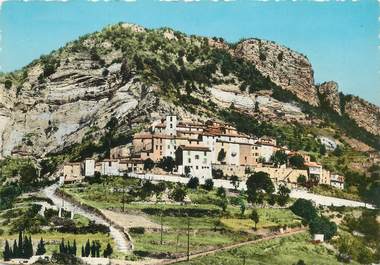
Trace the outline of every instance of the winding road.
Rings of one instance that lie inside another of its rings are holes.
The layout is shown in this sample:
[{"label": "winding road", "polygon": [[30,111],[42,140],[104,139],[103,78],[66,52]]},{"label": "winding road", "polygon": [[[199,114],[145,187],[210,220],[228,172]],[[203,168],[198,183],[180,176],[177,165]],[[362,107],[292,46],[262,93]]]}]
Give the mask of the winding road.
[{"label": "winding road", "polygon": [[132,245],[125,235],[123,231],[117,228],[102,217],[94,214],[78,206],[74,205],[65,199],[60,197],[55,193],[58,188],[58,184],[54,184],[43,189],[43,193],[44,193],[46,197],[50,198],[58,209],[61,207],[68,211],[72,211],[75,213],[80,214],[95,222],[96,223],[108,226],[110,229],[110,235],[114,240],[116,244],[117,248],[119,252],[127,254],[132,249]]}]

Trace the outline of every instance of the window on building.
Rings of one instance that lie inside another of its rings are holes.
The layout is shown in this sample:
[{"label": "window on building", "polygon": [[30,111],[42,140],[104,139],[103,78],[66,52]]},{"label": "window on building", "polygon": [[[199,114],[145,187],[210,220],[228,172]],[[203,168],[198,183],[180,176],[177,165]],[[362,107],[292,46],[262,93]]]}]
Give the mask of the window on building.
[{"label": "window on building", "polygon": [[199,155],[195,155],[195,159],[198,160],[199,159]]},{"label": "window on building", "polygon": [[174,125],[170,124],[170,128],[173,128],[173,126]]},{"label": "window on building", "polygon": [[204,152],[204,156],[207,156],[207,152],[205,150]]},{"label": "window on building", "polygon": [[188,163],[191,163],[191,158],[188,158]]},{"label": "window on building", "polygon": [[196,166],[196,170],[200,169],[199,168],[199,166]]},{"label": "window on building", "polygon": [[173,120],[171,115],[170,118],[171,123]]},{"label": "window on building", "polygon": [[156,150],[158,150],[158,145],[156,145]]}]

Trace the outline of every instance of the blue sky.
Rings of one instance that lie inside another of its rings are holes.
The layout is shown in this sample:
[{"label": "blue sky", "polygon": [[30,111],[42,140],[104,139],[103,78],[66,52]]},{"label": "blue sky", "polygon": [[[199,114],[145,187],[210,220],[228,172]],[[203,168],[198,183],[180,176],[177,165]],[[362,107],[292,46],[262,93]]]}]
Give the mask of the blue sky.
[{"label": "blue sky", "polygon": [[37,58],[42,54],[47,53],[84,34],[99,30],[107,25],[122,21],[136,23],[146,27],[154,28],[166,26],[191,34],[210,36],[220,36],[231,42],[248,37],[256,37],[275,41],[307,55],[313,65],[316,82],[334,80],[338,82],[341,90],[346,93],[358,95],[380,106],[380,57],[379,24],[380,4],[375,0],[366,0],[338,2],[333,0],[328,2],[302,1],[258,1],[252,0],[218,1],[204,0],[189,2],[182,0],[171,2],[152,0],[94,2],[77,0],[68,0],[67,2],[17,1],[10,1],[3,3],[0,13],[0,28],[2,32],[0,59],[1,70],[6,72],[17,69]]}]

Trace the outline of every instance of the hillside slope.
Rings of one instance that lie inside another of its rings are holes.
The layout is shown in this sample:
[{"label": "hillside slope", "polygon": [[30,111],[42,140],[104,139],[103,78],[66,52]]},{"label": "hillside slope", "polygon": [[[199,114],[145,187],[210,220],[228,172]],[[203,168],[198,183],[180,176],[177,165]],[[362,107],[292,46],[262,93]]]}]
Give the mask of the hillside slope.
[{"label": "hillside slope", "polygon": [[[314,85],[313,69],[305,56],[272,42],[253,39],[230,45],[217,38],[211,39],[195,36],[190,36],[168,29],[151,30],[128,24],[118,24],[85,36],[46,56],[41,57],[19,71],[0,75],[0,155],[5,156],[15,153],[28,154],[41,158],[87,140],[102,141],[103,136],[110,131],[109,122],[112,116],[118,120],[114,134],[118,135],[118,143],[124,143],[131,132],[139,130],[150,122],[166,114],[174,112],[182,119],[205,120],[211,118],[226,119],[220,112],[233,110],[258,120],[276,124],[317,125],[328,121],[350,137],[354,137],[379,150],[380,120],[379,107],[355,97],[339,96],[334,88],[323,94],[323,86]],[[335,117],[345,116],[344,124]],[[325,113],[326,105],[331,111]],[[335,93],[331,98],[325,95]]]}]

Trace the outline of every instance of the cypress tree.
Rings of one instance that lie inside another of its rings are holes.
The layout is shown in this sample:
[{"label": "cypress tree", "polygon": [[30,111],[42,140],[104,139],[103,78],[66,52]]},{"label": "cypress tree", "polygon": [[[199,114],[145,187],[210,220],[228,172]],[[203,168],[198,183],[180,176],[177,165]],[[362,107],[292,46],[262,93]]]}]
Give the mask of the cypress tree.
[{"label": "cypress tree", "polygon": [[82,244],[81,253],[81,257],[85,257],[85,250],[83,245]]},{"label": "cypress tree", "polygon": [[85,247],[85,255],[87,258],[90,254],[90,249],[91,249],[89,240],[87,240]]},{"label": "cypress tree", "polygon": [[22,258],[27,258],[27,252],[28,244],[28,240],[27,236],[24,236],[24,238],[22,242],[22,247],[20,247],[22,254]]},{"label": "cypress tree", "polygon": [[11,258],[11,252],[9,244],[7,240],[6,239],[5,246],[3,254],[4,261],[9,261]]},{"label": "cypress tree", "polygon": [[100,247],[101,247],[99,242],[97,240],[96,243],[96,257],[100,257]]},{"label": "cypress tree", "polygon": [[37,246],[36,255],[42,255],[46,253],[45,243],[44,242],[42,238],[41,237],[40,241]]},{"label": "cypress tree", "polygon": [[103,253],[103,256],[106,258],[111,256],[113,252],[113,250],[110,244],[111,243],[108,243],[106,248]]},{"label": "cypress tree", "polygon": [[74,238],[73,246],[72,255],[75,256],[77,255],[77,248],[76,241]]},{"label": "cypress tree", "polygon": [[66,254],[72,255],[72,248],[70,244],[70,241],[68,241],[66,252]]},{"label": "cypress tree", "polygon": [[16,239],[15,241],[14,239],[13,248],[13,253],[12,258],[20,258],[19,253],[19,249],[17,243]]},{"label": "cypress tree", "polygon": [[95,257],[96,252],[96,248],[95,243],[96,242],[92,241],[91,248],[91,257]]},{"label": "cypress tree", "polygon": [[66,252],[65,246],[64,239],[62,238],[59,248],[61,254],[65,254]]},{"label": "cypress tree", "polygon": [[18,246],[17,250],[18,250],[17,254],[17,258],[22,258],[24,254],[23,249],[24,251],[24,245],[22,232],[20,229],[19,233]]}]

